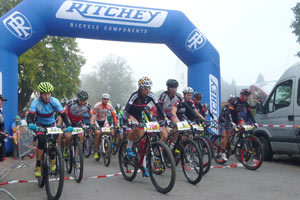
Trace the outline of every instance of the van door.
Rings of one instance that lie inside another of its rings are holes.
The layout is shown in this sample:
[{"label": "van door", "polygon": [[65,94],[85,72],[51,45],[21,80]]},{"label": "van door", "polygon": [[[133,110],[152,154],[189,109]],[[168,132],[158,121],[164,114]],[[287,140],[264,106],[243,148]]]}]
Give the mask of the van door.
[{"label": "van door", "polygon": [[[294,91],[293,93],[295,82],[295,77],[291,77],[293,78],[286,79],[277,84],[270,95],[266,102],[264,107],[266,112],[259,123],[275,125],[294,125],[293,119],[291,119],[294,114],[294,103],[292,102]],[[290,127],[291,128],[281,127],[267,127],[272,136],[270,138],[272,149],[275,153],[282,153],[295,152],[295,153],[299,151],[298,145],[294,142],[293,138],[295,137],[294,128]]]},{"label": "van door", "polygon": [[294,102],[294,125],[295,125],[299,126],[299,128],[294,128],[294,139],[295,141],[298,145],[299,150],[298,154],[300,151],[300,83],[300,79],[298,79],[297,88],[296,86],[296,91],[297,97]]}]

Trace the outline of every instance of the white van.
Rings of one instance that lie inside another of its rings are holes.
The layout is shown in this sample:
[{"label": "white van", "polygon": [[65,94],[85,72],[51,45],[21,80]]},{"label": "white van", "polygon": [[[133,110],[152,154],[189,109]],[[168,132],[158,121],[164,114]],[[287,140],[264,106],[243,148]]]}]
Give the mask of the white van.
[{"label": "white van", "polygon": [[[282,125],[282,127],[274,126],[276,127],[258,127],[254,132],[255,135],[259,137],[264,145],[264,156],[265,160],[271,160],[274,154],[286,154],[291,155],[300,153],[300,63],[297,63],[285,71],[276,84],[267,98],[264,103],[257,104],[257,113],[255,117],[258,124],[267,125]],[[295,127],[299,124],[299,128]]]}]

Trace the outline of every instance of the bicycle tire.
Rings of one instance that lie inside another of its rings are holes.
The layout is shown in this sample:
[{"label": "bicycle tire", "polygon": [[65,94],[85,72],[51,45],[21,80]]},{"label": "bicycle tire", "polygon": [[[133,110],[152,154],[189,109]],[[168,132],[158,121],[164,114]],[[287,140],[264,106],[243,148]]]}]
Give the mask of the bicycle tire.
[{"label": "bicycle tire", "polygon": [[114,134],[113,139],[114,147],[112,149],[112,155],[116,155],[118,151],[118,149],[120,145],[120,138],[119,131],[115,131],[115,136]]},{"label": "bicycle tire", "polygon": [[107,168],[109,166],[111,158],[111,149],[112,145],[111,143],[111,139],[107,137],[103,137],[105,138],[102,138],[102,142],[101,149],[104,162],[104,164]]},{"label": "bicycle tire", "polygon": [[[203,174],[203,167],[202,156],[199,149],[198,145],[192,140],[190,139],[186,139],[188,140],[183,141],[183,149],[181,149],[181,163],[183,172],[185,176],[189,183],[194,184],[194,185],[200,182],[202,178]],[[194,159],[193,158],[198,160],[195,161],[193,160],[192,163],[195,162],[196,165],[195,167],[194,163],[192,168],[188,167],[185,165],[191,161],[187,158]],[[193,179],[192,180],[191,175],[188,174],[191,170],[195,171],[195,178]],[[196,153],[195,154],[195,155],[192,154]]]},{"label": "bicycle tire", "polygon": [[[56,153],[55,155],[56,159],[56,166],[55,175],[56,173],[59,177],[58,183],[59,182],[57,190],[52,193],[50,186],[50,182],[49,177],[52,173],[49,169],[48,163],[50,163],[50,159],[49,154],[48,152],[47,158],[49,158],[46,165],[47,169],[47,172],[45,180],[45,186],[47,195],[49,200],[55,200],[59,199],[62,193],[64,181],[64,163],[61,151],[59,147],[57,146],[55,146],[48,150],[52,154],[54,150]],[[52,179],[51,181],[53,181]]]},{"label": "bicycle tire", "polygon": [[212,157],[211,147],[210,146],[206,139],[207,138],[202,137],[198,137],[194,139],[195,141],[198,145],[200,152],[202,156],[203,162],[203,174],[207,174],[211,167]]},{"label": "bicycle tire", "polygon": [[[244,140],[244,143],[240,150],[241,159],[242,163],[247,169],[251,170],[255,170],[259,168],[262,165],[264,157],[263,159],[264,152],[263,151],[263,146],[261,142],[258,137],[252,135],[248,135]],[[255,157],[252,161],[254,165],[250,165],[249,160],[251,163],[251,159],[250,156],[252,155],[255,154],[254,157]],[[247,140],[249,141],[247,145]],[[255,150],[254,154],[253,151],[253,150]]]},{"label": "bicycle tire", "polygon": [[[156,157],[154,154],[152,155],[150,149],[148,149],[147,158],[148,168],[150,176],[151,181],[154,187],[160,192],[164,194],[168,193],[169,192],[173,189],[175,183],[176,177],[176,168],[174,159],[172,154],[168,146],[160,141],[157,141],[153,143],[152,144],[153,153],[156,147],[159,153],[158,155],[163,158],[157,159],[157,154]],[[164,187],[159,184],[154,175],[159,175],[156,177],[161,177],[163,176],[163,172],[167,172],[171,170],[171,174],[169,183]],[[158,166],[161,173],[154,173],[153,168],[152,158],[154,156],[155,156],[155,163],[157,163],[158,160],[160,166]]]},{"label": "bicycle tire", "polygon": [[[81,143],[78,141],[77,141],[73,144],[74,146],[74,154],[72,161],[73,161],[73,165],[74,177],[77,183],[80,183],[82,179],[83,175],[84,164],[83,159],[83,154],[81,146]],[[78,163],[80,167],[78,171]]]},{"label": "bicycle tire", "polygon": [[91,139],[90,137],[92,136],[87,137],[87,136],[84,137],[83,148],[83,152],[85,157],[88,158],[90,156],[92,149]]},{"label": "bicycle tire", "polygon": [[47,153],[44,151],[43,157],[41,161],[41,176],[38,180],[38,184],[40,188],[44,187],[45,183],[45,173],[46,175],[45,169],[45,165],[46,161],[44,160],[48,157],[45,155]]},{"label": "bicycle tire", "polygon": [[221,155],[222,151],[220,145],[221,139],[224,137],[220,135],[216,136],[215,136],[212,142],[212,147],[213,149],[212,154],[214,159],[217,164],[223,164],[227,162],[223,159],[222,159]]},{"label": "bicycle tire", "polygon": [[[127,148],[127,140],[124,140],[121,144],[119,150],[118,159],[119,157],[119,166],[122,174],[125,180],[131,181],[134,180],[137,174],[138,170],[138,162],[132,161],[128,159],[127,158],[126,150]],[[130,165],[132,168],[129,169]]]},{"label": "bicycle tire", "polygon": [[69,145],[66,147],[63,148],[69,148],[68,153],[69,151],[69,155],[66,159],[65,157],[64,160],[66,164],[66,170],[69,175],[72,171],[73,165],[72,166],[73,160],[73,153],[71,145]]}]

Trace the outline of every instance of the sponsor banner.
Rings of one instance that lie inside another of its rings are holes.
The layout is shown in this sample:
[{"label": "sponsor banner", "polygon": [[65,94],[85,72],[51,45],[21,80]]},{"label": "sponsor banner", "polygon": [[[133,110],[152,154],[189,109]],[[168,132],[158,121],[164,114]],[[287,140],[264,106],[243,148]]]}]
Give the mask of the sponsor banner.
[{"label": "sponsor banner", "polygon": [[124,25],[138,26],[158,28],[163,24],[168,14],[168,11],[159,10],[144,8],[139,8],[124,6],[107,4],[103,3],[89,1],[85,2],[77,1],[65,1],[58,10],[56,14],[56,18],[62,19],[66,19],[79,21],[94,22],[115,24]]},{"label": "sponsor banner", "polygon": [[195,51],[203,47],[205,44],[207,40],[205,36],[197,29],[194,29],[189,35],[186,40],[185,46],[188,51]]},{"label": "sponsor banner", "polygon": [[21,12],[17,11],[15,11],[9,16],[3,20],[3,23],[8,30],[16,37],[20,39],[25,40],[29,39],[32,35],[32,27],[29,21]]}]

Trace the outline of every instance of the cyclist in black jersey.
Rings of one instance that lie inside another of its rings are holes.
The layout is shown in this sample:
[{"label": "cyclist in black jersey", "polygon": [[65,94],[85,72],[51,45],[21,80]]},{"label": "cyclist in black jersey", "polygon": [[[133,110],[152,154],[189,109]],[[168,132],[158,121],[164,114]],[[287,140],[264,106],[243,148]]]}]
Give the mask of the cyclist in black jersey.
[{"label": "cyclist in black jersey", "polygon": [[[193,96],[193,100],[195,104],[195,106],[197,110],[201,115],[202,116],[201,118],[202,120],[206,120],[206,113],[208,108],[204,108],[202,104],[201,103],[202,97],[202,93],[198,92],[195,92]],[[213,116],[211,114],[209,110],[209,112],[211,117],[213,120]]]},{"label": "cyclist in black jersey", "polygon": [[[158,104],[158,101],[154,93],[150,92],[152,85],[152,81],[147,77],[142,77],[138,82],[139,89],[131,95],[131,96],[125,108],[123,116],[124,120],[125,123],[126,121],[129,125],[133,124],[137,124],[142,121],[142,112],[150,101],[152,101],[157,108],[158,114],[161,118],[165,119],[166,115]],[[132,147],[133,143],[136,138],[137,137],[141,137],[144,133],[144,129],[143,129],[136,127],[132,127],[132,129],[130,133],[128,133],[128,137],[127,154],[132,157],[134,157],[137,155],[133,152]],[[143,163],[143,168],[144,176],[148,177],[150,175],[149,174],[144,163],[146,163],[146,159]]]},{"label": "cyclist in black jersey", "polygon": [[240,97],[231,98],[228,100],[228,104],[224,106],[219,117],[219,122],[221,127],[222,133],[224,137],[221,142],[222,153],[221,155],[224,160],[227,161],[227,156],[226,158],[225,150],[228,144],[229,139],[232,134],[232,130],[236,124],[241,126],[245,125],[245,121],[242,119],[241,114],[240,114],[243,109],[247,109],[247,114],[249,118],[253,123],[256,127],[256,122],[251,112],[250,106],[247,102],[252,92],[248,89],[243,89],[240,94]]}]

